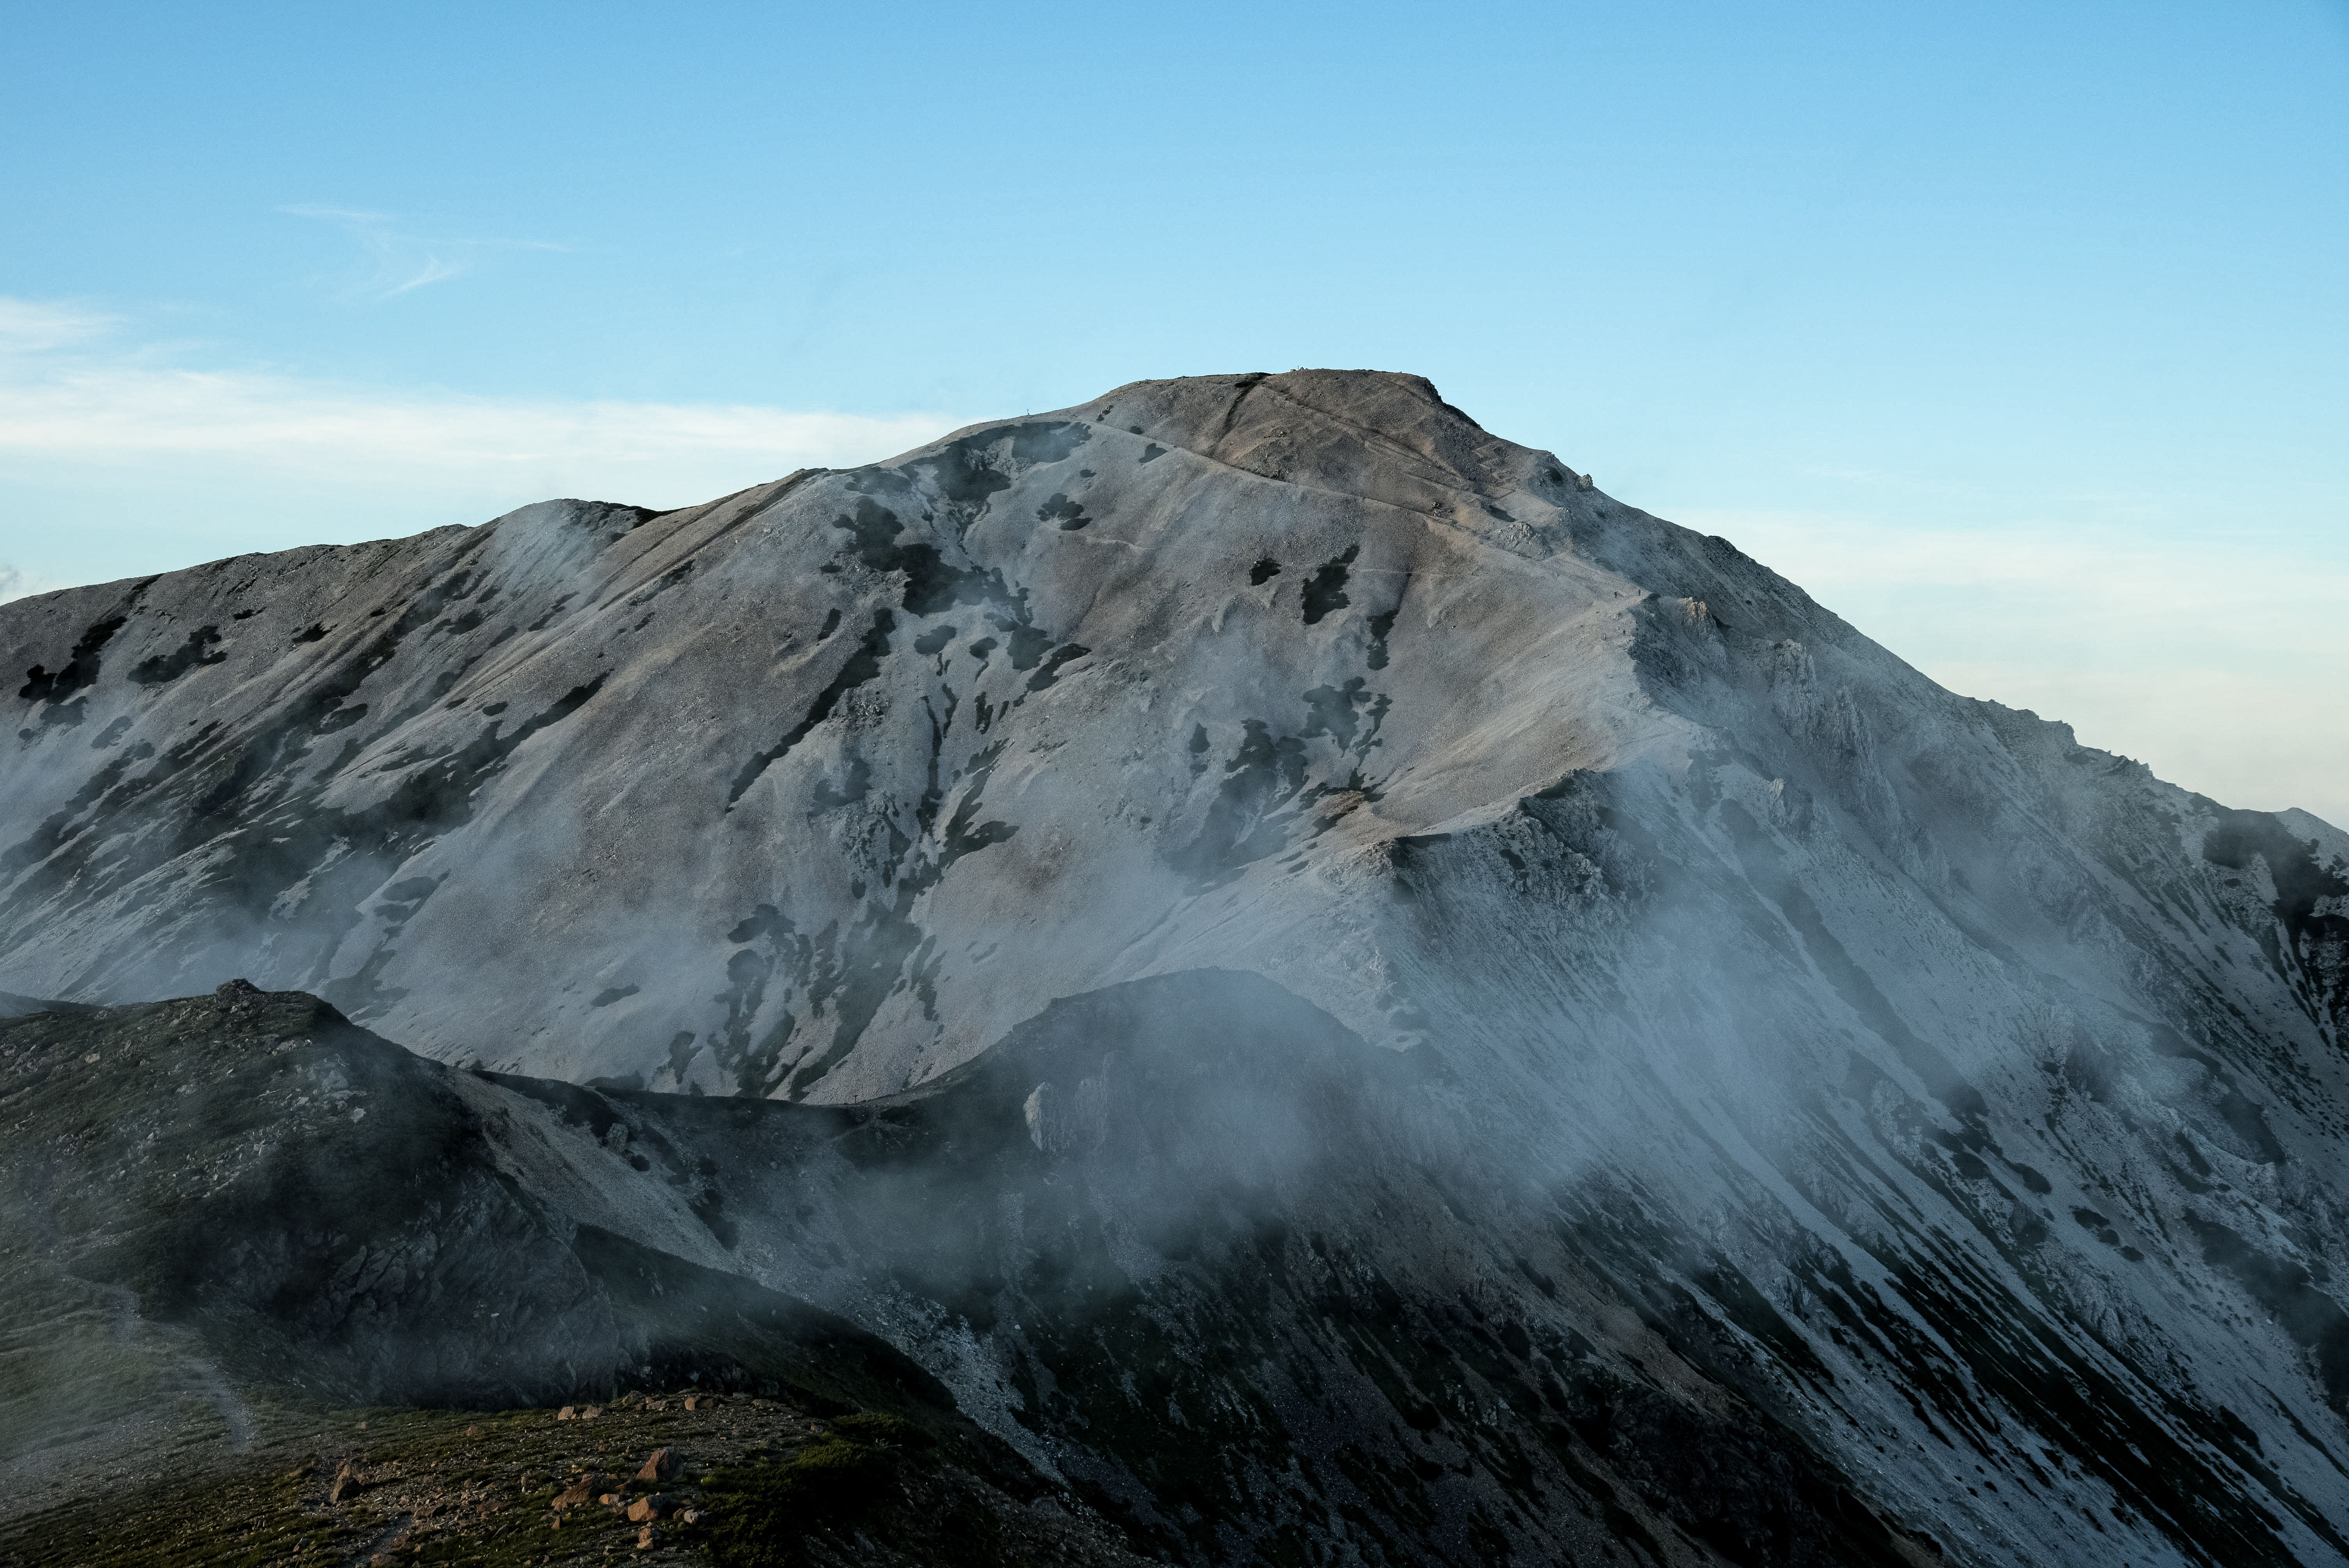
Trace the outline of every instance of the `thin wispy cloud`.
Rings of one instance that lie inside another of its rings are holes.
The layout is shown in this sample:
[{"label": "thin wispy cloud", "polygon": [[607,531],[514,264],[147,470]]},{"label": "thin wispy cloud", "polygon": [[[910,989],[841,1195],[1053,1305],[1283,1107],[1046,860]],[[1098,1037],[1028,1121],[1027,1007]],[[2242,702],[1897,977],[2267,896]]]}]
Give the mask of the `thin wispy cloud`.
[{"label": "thin wispy cloud", "polygon": [[437,488],[469,485],[554,459],[606,473],[691,472],[738,459],[764,470],[866,462],[926,440],[953,426],[947,416],[918,413],[880,417],[746,405],[499,398],[362,387],[263,372],[160,364],[151,347],[128,339],[118,319],[75,307],[0,297],[0,462],[21,469],[26,464],[138,464],[187,458],[221,459],[332,478],[375,480],[388,475]]},{"label": "thin wispy cloud", "polygon": [[485,253],[518,251],[563,252],[568,247],[550,242],[419,232],[395,214],[322,206],[296,205],[279,209],[283,213],[338,226],[361,249],[365,274],[347,284],[342,292],[351,298],[389,299],[468,273]]},{"label": "thin wispy cloud", "polygon": [[[0,298],[0,486],[9,487],[8,538],[38,542],[11,548],[2,596],[201,560],[229,542],[216,521],[196,532],[195,517],[237,516],[243,545],[318,542],[353,525],[355,517],[477,521],[533,500],[571,495],[667,507],[692,504],[806,467],[854,467],[916,447],[964,421],[941,414],[865,415],[750,405],[479,397],[438,391],[380,387],[187,362],[187,351],[144,342],[121,320],[76,304]],[[80,566],[67,531],[45,522],[37,498],[137,493],[123,526],[146,542],[136,557],[114,551]],[[176,527],[186,531],[186,552],[153,548]]]},{"label": "thin wispy cloud", "polygon": [[947,423],[928,416],[886,418],[737,406],[599,402],[562,403],[382,392],[269,375],[83,364],[43,377],[0,376],[0,462],[145,462],[181,457],[227,459],[329,478],[376,480],[389,477],[438,489],[495,481],[501,475],[565,461],[607,473],[646,469],[678,471],[703,459],[747,458],[769,469],[870,460],[937,434]]},{"label": "thin wispy cloud", "polygon": [[69,304],[23,300],[0,296],[0,356],[34,355],[98,337],[121,325],[120,318]]}]

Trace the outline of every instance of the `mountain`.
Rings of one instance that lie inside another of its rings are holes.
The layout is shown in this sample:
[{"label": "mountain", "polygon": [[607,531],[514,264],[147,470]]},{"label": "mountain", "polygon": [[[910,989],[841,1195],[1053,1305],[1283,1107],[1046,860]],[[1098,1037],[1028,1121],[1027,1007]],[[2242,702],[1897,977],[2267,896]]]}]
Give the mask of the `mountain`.
[{"label": "mountain", "polygon": [[2303,813],[2235,812],[2075,742],[2066,727],[1943,691],[1733,547],[1619,504],[1559,459],[1492,438],[1415,377],[1305,371],[1134,384],[1072,410],[970,429],[871,469],[808,472],[678,513],[564,500],[404,541],[254,557],[0,605],[0,653],[24,675],[0,816],[0,988],[119,1009],[250,975],[463,1072],[410,1068],[538,1104],[603,1152],[564,1177],[484,1153],[564,1256],[602,1234],[837,1315],[935,1377],[960,1411],[1164,1553],[1195,1561],[2349,1562],[2349,1330],[2328,1262],[2342,1253],[2349,836]]}]

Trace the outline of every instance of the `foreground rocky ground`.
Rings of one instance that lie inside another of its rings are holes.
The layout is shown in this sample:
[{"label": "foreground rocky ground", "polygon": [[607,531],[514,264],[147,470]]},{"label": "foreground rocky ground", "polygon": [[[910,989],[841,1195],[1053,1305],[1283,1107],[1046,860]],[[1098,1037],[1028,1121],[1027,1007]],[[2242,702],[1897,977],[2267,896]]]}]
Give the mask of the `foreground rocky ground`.
[{"label": "foreground rocky ground", "polygon": [[283,1564],[295,1568],[423,1564],[714,1563],[723,1568],[857,1563],[1113,1568],[1143,1561],[1080,1503],[1009,1470],[981,1475],[905,1422],[877,1413],[822,1413],[794,1398],[705,1398],[686,1391],[665,1398],[627,1397],[603,1406],[497,1413],[391,1408],[267,1415],[274,1430],[243,1453],[181,1475],[115,1485],[0,1523],[0,1563],[147,1565]]}]

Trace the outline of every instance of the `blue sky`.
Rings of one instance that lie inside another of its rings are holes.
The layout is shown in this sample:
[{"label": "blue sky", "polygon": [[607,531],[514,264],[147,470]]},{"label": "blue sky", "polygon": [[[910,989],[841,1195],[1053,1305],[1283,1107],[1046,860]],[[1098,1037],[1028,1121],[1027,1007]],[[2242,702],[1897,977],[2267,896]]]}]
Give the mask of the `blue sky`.
[{"label": "blue sky", "polygon": [[1738,542],[1946,684],[2036,709],[2230,802],[2349,817],[2349,4],[2202,5],[1802,5],[971,6],[6,5],[0,33],[0,591],[22,593],[262,549],[475,521],[552,492],[681,505],[811,462],[869,460],[966,420],[1070,404],[1138,377],[1330,364],[1418,370],[1497,433],[1556,450],[1624,500]]}]

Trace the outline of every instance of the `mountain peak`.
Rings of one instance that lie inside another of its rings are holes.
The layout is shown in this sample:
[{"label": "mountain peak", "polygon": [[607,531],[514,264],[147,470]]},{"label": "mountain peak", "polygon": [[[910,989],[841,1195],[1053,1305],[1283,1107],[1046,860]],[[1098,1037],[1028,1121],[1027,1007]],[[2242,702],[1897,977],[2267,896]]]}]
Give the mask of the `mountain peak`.
[{"label": "mountain peak", "polygon": [[1463,500],[1495,499],[1529,488],[1553,504],[1583,481],[1554,459],[1497,439],[1442,397],[1432,382],[1418,375],[1371,370],[1299,369],[1281,374],[1250,373],[1135,382],[1066,412],[1257,475],[1428,511],[1452,511]]}]

